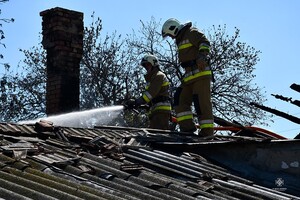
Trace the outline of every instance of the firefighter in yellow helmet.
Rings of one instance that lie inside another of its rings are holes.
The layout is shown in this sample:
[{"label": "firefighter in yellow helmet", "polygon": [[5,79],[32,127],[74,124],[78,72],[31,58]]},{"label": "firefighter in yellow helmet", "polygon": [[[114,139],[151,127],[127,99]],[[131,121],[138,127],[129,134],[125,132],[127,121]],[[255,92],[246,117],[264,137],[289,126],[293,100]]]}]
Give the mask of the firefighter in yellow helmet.
[{"label": "firefighter in yellow helmet", "polygon": [[178,54],[179,62],[181,62],[181,67],[185,69],[185,74],[182,80],[182,83],[175,93],[174,98],[174,107],[176,114],[177,121],[180,126],[180,131],[194,133],[196,129],[193,119],[193,115],[191,108],[192,103],[194,102],[195,109],[199,118],[199,123],[201,130],[199,136],[213,136],[213,120],[211,97],[211,85],[212,73],[209,64],[210,43],[203,33],[198,30],[197,28],[193,27],[191,22],[181,24],[178,20],[171,18],[164,23],[162,27],[162,34],[163,38],[168,36],[175,40],[178,50]]},{"label": "firefighter in yellow helmet", "polygon": [[127,102],[127,106],[136,108],[142,105],[147,104],[150,106],[149,115],[150,124],[150,128],[157,129],[161,129],[168,130],[169,128],[170,115],[171,111],[171,106],[169,94],[169,86],[170,84],[165,74],[160,70],[159,66],[159,62],[155,55],[148,54],[150,55],[145,55],[142,59],[140,64],[144,67],[147,72],[145,78],[147,84],[145,90],[141,96],[132,102]]}]

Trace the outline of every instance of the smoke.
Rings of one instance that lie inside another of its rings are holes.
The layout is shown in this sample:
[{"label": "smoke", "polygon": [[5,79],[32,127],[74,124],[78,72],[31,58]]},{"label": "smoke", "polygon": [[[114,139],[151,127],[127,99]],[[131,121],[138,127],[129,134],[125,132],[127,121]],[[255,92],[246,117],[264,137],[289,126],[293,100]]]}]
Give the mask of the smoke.
[{"label": "smoke", "polygon": [[121,111],[125,108],[122,106],[109,106],[111,107],[106,107],[88,110],[84,111],[74,112],[58,115],[32,120],[17,122],[20,124],[32,124],[37,122],[43,119],[48,121],[53,122],[54,126],[74,127],[75,128],[91,128],[95,126],[107,125],[111,125],[120,121],[120,115]]}]

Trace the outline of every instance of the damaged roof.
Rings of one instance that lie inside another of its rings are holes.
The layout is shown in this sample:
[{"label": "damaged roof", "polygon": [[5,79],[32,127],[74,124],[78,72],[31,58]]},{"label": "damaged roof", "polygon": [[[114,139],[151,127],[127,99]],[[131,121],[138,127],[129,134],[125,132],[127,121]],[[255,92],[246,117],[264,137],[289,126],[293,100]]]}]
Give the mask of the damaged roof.
[{"label": "damaged roof", "polygon": [[[43,122],[25,125],[5,123],[0,123],[0,144],[1,148],[0,159],[0,197],[4,199],[175,199],[281,199],[299,199],[300,189],[297,187],[289,191],[283,190],[286,186],[283,182],[288,180],[278,175],[278,184],[276,189],[259,184],[249,176],[245,173],[240,173],[222,159],[231,162],[229,145],[233,147],[231,150],[238,151],[244,147],[251,149],[253,145],[259,145],[261,150],[265,145],[275,145],[269,140],[246,137],[233,137],[217,135],[213,140],[206,140],[193,136],[183,136],[177,133],[166,131],[120,127],[111,127],[107,126],[88,128],[55,127],[51,123]],[[238,167],[247,169],[247,163]],[[237,160],[241,158],[236,155],[231,158]]]}]

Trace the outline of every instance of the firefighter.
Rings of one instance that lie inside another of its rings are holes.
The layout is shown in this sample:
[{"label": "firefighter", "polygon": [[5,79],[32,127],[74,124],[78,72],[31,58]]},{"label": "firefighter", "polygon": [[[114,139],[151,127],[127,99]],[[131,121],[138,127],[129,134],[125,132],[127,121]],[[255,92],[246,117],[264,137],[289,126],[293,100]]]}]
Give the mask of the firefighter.
[{"label": "firefighter", "polygon": [[150,55],[145,55],[142,59],[140,64],[142,65],[147,72],[145,76],[144,76],[147,84],[145,90],[141,96],[135,100],[131,100],[126,103],[129,108],[131,107],[136,108],[142,105],[146,104],[150,106],[149,112],[150,128],[156,129],[160,129],[169,130],[169,125],[171,109],[171,106],[169,94],[169,86],[170,84],[165,74],[160,70],[159,66],[159,62],[157,58],[153,55],[149,54]]},{"label": "firefighter", "polygon": [[213,119],[211,97],[211,85],[212,73],[209,64],[210,43],[203,33],[198,30],[197,28],[193,27],[191,22],[181,24],[177,19],[171,18],[162,25],[162,37],[165,38],[168,36],[175,40],[178,50],[178,58],[182,68],[186,71],[180,85],[177,89],[174,95],[174,107],[176,114],[177,121],[180,127],[180,131],[192,133],[195,133],[196,129],[193,119],[193,114],[191,110],[192,103],[193,103],[199,119],[198,119],[201,131],[197,134],[204,137],[213,136]]}]

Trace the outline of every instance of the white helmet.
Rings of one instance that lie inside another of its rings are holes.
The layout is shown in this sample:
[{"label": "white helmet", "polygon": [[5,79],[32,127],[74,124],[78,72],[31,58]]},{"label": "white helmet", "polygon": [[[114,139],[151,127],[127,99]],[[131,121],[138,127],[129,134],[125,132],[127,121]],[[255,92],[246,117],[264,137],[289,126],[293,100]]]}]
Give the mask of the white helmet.
[{"label": "white helmet", "polygon": [[147,55],[146,55],[143,57],[141,61],[141,65],[146,64],[144,63],[149,63],[153,66],[159,66],[159,62],[158,59],[153,55],[149,54]]},{"label": "white helmet", "polygon": [[181,25],[179,21],[177,19],[171,18],[169,19],[163,24],[162,29],[162,37],[165,38],[167,36],[171,36],[176,37],[180,29],[180,25]]}]

